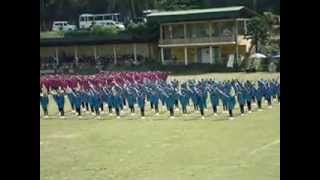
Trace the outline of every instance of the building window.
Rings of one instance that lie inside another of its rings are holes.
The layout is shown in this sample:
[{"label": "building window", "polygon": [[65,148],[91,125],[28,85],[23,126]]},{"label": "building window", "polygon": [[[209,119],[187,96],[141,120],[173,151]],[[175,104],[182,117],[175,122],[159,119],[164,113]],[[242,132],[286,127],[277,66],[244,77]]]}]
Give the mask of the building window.
[{"label": "building window", "polygon": [[198,23],[194,24],[187,24],[187,37],[190,38],[200,38],[209,37],[209,28],[207,23]]},{"label": "building window", "polygon": [[212,23],[210,24],[211,26],[211,36],[214,37],[218,37],[219,35],[219,23]]},{"label": "building window", "polygon": [[172,25],[172,33],[173,39],[183,39],[184,37],[184,25],[182,24],[175,24],[177,25]]},{"label": "building window", "polygon": [[232,22],[225,22],[221,23],[221,32],[220,32],[223,37],[229,37],[233,35],[233,27],[234,23]]},{"label": "building window", "polygon": [[168,25],[164,25],[163,28],[163,36],[164,34],[163,39],[171,39],[171,31],[170,33],[171,28],[169,27],[172,27]]}]

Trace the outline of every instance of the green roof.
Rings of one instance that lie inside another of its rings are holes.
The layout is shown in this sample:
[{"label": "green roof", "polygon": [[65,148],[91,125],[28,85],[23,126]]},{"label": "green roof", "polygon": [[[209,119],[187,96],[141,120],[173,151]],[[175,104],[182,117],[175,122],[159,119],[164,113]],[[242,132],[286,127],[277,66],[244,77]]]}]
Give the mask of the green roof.
[{"label": "green roof", "polygon": [[83,37],[53,38],[40,38],[40,47],[61,46],[85,45],[91,45],[108,44],[112,44],[133,43],[140,43],[155,42],[157,41],[157,37],[149,36],[142,36],[122,35],[118,35],[120,36],[112,37],[99,37],[91,36]]},{"label": "green roof", "polygon": [[207,9],[193,9],[189,10],[173,11],[169,11],[150,13],[152,14],[147,15],[147,18],[152,21],[155,21],[161,23],[187,21],[207,20],[222,19],[246,18],[247,18],[251,17],[255,15],[255,12],[243,6],[234,6],[232,7],[213,8]]}]

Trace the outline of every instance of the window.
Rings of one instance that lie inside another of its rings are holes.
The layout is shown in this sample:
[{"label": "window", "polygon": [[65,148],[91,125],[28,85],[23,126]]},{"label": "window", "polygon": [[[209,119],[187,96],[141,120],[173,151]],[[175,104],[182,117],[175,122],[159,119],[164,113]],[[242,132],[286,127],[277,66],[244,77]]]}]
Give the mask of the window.
[{"label": "window", "polygon": [[178,24],[176,25],[172,25],[172,31],[173,39],[183,39],[184,37],[184,25],[182,24]]},{"label": "window", "polygon": [[94,17],[90,16],[89,18],[88,16],[88,21],[93,21],[94,19]]},{"label": "window", "polygon": [[80,21],[85,21],[85,17],[80,17]]},{"label": "window", "polygon": [[229,37],[233,35],[233,27],[234,23],[232,22],[224,22],[222,23],[221,24],[221,35],[225,37]]},{"label": "window", "polygon": [[209,37],[209,27],[207,23],[199,23],[195,24],[187,24],[187,37],[190,38],[198,38]]},{"label": "window", "polygon": [[219,35],[219,23],[212,23],[211,26],[211,36],[214,37],[218,37]]},{"label": "window", "polygon": [[110,16],[103,16],[103,19],[106,20],[112,20],[112,17]]},{"label": "window", "polygon": [[102,21],[103,20],[103,16],[96,16],[95,19],[97,21]]}]

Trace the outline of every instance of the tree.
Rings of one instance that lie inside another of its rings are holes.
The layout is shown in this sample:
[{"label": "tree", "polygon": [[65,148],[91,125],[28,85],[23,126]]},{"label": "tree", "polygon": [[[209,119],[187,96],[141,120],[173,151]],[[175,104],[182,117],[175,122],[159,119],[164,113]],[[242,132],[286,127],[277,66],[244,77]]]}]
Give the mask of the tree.
[{"label": "tree", "polygon": [[248,31],[247,38],[251,40],[251,44],[249,48],[249,50],[245,56],[244,60],[241,65],[243,67],[247,67],[251,65],[252,63],[249,58],[253,48],[255,47],[257,53],[258,51],[259,53],[259,46],[261,45],[265,45],[270,41],[271,35],[270,37],[271,29],[271,25],[270,25],[267,17],[264,14],[253,17],[250,21],[249,20],[247,27]]}]

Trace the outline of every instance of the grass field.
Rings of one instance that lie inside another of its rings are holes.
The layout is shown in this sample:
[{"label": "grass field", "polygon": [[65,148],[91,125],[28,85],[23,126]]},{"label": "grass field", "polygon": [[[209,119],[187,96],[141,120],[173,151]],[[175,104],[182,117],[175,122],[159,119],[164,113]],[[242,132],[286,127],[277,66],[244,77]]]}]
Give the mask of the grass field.
[{"label": "grass field", "polygon": [[[41,120],[40,138],[41,180],[106,180],[110,179],[121,180],[209,180],[215,179],[220,180],[280,180],[280,105],[275,104],[272,109],[267,109],[264,104],[265,111],[255,112],[242,117],[238,116],[234,121],[227,120],[227,115],[220,113],[218,117],[213,116],[211,112],[205,111],[206,119],[201,121],[199,113],[192,113],[187,117],[182,116],[178,111],[175,119],[168,119],[168,112],[161,111],[160,116],[154,116],[148,109],[145,120],[140,119],[140,115],[130,116],[126,112],[120,120],[112,116],[103,115],[103,120],[92,119],[92,115],[87,115],[81,120],[72,117],[62,120],[53,117],[47,120]],[[252,74],[222,74],[209,74],[189,77],[185,76],[176,76],[177,79],[210,77],[214,76],[217,79],[229,79],[237,77],[242,79],[273,78],[280,74],[264,74],[260,73]],[[51,104],[51,115],[56,114],[55,105]],[[240,110],[236,109],[237,115]]]}]

